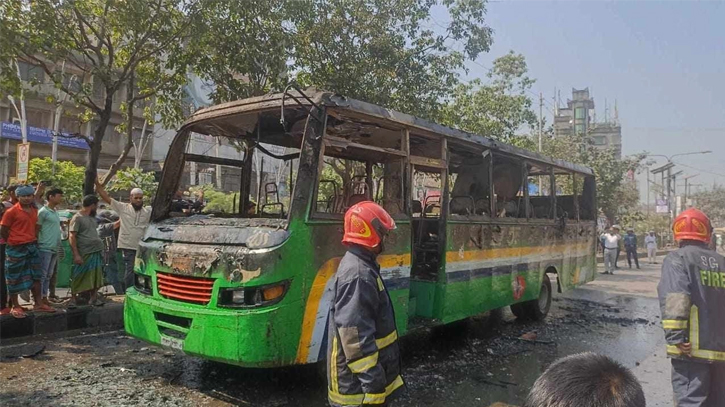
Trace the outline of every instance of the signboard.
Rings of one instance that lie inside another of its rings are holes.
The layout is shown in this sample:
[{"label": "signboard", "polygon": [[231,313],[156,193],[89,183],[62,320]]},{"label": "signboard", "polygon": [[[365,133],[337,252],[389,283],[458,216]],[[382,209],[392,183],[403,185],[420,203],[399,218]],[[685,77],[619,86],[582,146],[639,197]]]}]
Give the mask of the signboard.
[{"label": "signboard", "polygon": [[[43,144],[53,144],[53,135],[50,129],[31,127],[27,127],[28,132],[27,137],[28,142],[31,142]],[[2,138],[16,140],[22,140],[22,135],[20,125],[13,123],[2,122],[0,125],[0,137]],[[58,139],[58,146],[72,148],[87,150],[90,148],[84,139],[76,138],[70,138],[59,136]],[[66,133],[61,133],[69,137],[70,135]]]},{"label": "signboard", "polygon": [[664,199],[657,199],[656,202],[656,213],[668,213],[669,211],[668,204],[667,206],[667,201]]},{"label": "signboard", "polygon": [[17,181],[22,182],[27,181],[28,177],[28,165],[30,154],[30,147],[29,143],[22,143],[17,145],[16,175]]}]

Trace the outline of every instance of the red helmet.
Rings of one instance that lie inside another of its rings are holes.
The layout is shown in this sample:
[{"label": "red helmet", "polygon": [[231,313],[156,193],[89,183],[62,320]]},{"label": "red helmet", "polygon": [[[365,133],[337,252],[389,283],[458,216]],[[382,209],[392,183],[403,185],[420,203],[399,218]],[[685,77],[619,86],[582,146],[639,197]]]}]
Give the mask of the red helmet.
[{"label": "red helmet", "polygon": [[684,240],[695,240],[709,244],[711,239],[712,227],[709,218],[701,211],[694,208],[690,208],[680,213],[675,220],[673,224],[673,231],[675,240],[679,241]]},{"label": "red helmet", "polygon": [[379,205],[371,201],[364,201],[354,205],[348,209],[345,215],[344,222],[344,236],[342,242],[345,244],[357,244],[369,248],[375,248],[379,246],[384,236],[391,230],[396,228],[395,222],[389,214]]}]

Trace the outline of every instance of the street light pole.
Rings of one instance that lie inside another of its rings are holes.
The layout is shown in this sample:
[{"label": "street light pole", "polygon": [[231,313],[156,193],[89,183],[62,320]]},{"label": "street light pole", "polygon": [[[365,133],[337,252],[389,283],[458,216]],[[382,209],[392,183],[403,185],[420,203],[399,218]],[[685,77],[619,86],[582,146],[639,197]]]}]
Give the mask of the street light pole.
[{"label": "street light pole", "polygon": [[[667,202],[670,224],[672,224],[674,219],[674,213],[671,201],[672,195],[672,178],[673,176],[671,170],[674,167],[673,158],[681,156],[691,155],[708,154],[713,151],[707,150],[704,151],[680,153],[669,156],[656,154],[647,154],[647,156],[654,157],[662,157],[667,160],[667,164],[659,169],[661,171],[653,172],[654,173],[661,172],[664,179],[664,171],[667,171],[666,197],[667,195]],[[663,187],[665,184],[663,178]]]}]

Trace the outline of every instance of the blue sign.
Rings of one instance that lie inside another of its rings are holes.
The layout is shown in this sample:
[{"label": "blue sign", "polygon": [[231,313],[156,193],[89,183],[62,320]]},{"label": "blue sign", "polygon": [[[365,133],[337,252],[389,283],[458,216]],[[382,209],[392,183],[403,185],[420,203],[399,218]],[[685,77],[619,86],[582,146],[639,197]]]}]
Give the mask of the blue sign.
[{"label": "blue sign", "polygon": [[[37,128],[28,126],[27,140],[34,143],[49,144],[53,144],[53,132],[49,129]],[[58,137],[58,146],[72,148],[87,150],[90,148],[84,139],[73,137],[69,134],[65,133],[61,133]],[[22,140],[21,126],[19,124],[3,122],[0,125],[0,137],[3,138],[17,140]]]}]

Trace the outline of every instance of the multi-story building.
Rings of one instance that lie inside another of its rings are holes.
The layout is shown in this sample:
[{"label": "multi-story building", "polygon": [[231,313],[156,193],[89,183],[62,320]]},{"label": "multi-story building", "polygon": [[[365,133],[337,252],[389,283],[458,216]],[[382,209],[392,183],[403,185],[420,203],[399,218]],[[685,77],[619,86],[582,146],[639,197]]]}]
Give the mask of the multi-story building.
[{"label": "multi-story building", "polygon": [[[59,122],[58,130],[63,133],[79,133],[87,136],[91,136],[97,120],[81,123],[78,117],[81,110],[63,93],[58,91],[41,67],[19,60],[20,76],[24,84],[25,115],[28,131],[28,141],[30,145],[30,158],[43,157],[51,157],[53,139],[52,134],[57,116]],[[0,98],[0,184],[5,186],[16,174],[16,145],[21,142],[20,122],[21,123],[20,101],[15,99],[15,107],[8,97]],[[123,149],[125,137],[114,130],[124,120],[120,108],[125,90],[122,86],[113,99],[113,110],[111,119],[106,129],[99,161],[99,170],[106,169],[117,160]],[[78,165],[85,165],[89,148],[86,142],[81,139],[67,139],[59,137],[57,155],[58,161],[71,161]],[[67,65],[61,70],[61,66],[56,67],[60,75],[62,71],[66,86],[78,89],[85,84],[93,88],[93,98],[99,102],[105,97],[103,88],[94,84],[93,79]],[[142,104],[138,104],[135,110],[134,130],[139,136],[143,127]],[[152,169],[152,145],[145,152],[141,161],[143,168]],[[133,148],[128,158],[129,165],[133,165],[134,153]],[[62,108],[58,109],[58,104],[49,102],[49,98],[58,100]]]},{"label": "multi-story building", "polygon": [[613,118],[609,117],[608,109],[605,109],[605,119],[602,123],[597,121],[594,100],[590,97],[589,88],[581,90],[572,89],[572,99],[567,99],[567,106],[562,108],[558,107],[558,101],[554,119],[554,136],[570,134],[585,134],[592,144],[601,148],[613,148],[617,157],[621,159],[622,149],[621,127],[618,119],[618,114],[615,106]]}]

